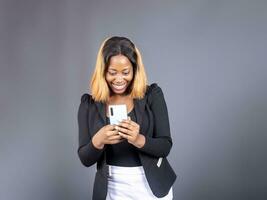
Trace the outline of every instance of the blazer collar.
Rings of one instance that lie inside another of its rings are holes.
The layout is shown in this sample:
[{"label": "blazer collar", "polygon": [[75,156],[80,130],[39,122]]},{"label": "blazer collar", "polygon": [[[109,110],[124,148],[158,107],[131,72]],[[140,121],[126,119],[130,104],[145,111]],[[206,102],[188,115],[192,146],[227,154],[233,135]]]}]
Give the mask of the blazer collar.
[{"label": "blazer collar", "polygon": [[[141,125],[143,113],[145,108],[146,99],[146,95],[144,98],[140,99],[134,99],[134,107],[136,115],[136,119],[138,124]],[[101,117],[101,118],[106,125],[106,104],[101,102],[95,102],[96,104],[97,109]]]}]

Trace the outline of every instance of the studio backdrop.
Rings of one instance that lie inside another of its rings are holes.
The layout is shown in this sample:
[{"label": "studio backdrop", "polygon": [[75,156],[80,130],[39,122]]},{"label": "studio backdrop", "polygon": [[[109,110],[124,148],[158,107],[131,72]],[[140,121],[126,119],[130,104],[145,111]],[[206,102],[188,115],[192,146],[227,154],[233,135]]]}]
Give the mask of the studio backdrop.
[{"label": "studio backdrop", "polygon": [[141,51],[150,84],[156,82],[162,88],[168,108],[173,145],[168,158],[178,176],[173,188],[174,200],[224,200],[267,199],[266,151],[267,131],[267,69],[266,65],[267,39],[267,2],[262,0],[249,1],[243,0],[224,1],[194,0],[190,1],[158,0],[134,1],[116,0],[112,1],[96,0],[0,0],[0,146],[0,200],[7,200],[82,200],[91,199],[94,179],[95,166],[87,168],[82,165],[77,155],[78,141],[78,130],[77,115],[81,94],[89,92],[89,81],[95,65],[97,52],[102,41],[107,37],[115,35],[129,37]]}]

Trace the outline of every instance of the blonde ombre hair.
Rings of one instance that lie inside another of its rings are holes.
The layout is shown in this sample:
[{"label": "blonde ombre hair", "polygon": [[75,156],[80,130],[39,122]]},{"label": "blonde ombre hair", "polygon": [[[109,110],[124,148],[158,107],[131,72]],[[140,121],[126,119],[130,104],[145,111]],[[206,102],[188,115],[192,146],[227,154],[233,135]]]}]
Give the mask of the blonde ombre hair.
[{"label": "blonde ombre hair", "polygon": [[95,101],[104,102],[108,101],[110,94],[110,90],[106,81],[105,77],[109,62],[110,58],[113,56],[121,54],[125,56],[129,59],[133,66],[134,75],[132,82],[130,86],[130,97],[140,99],[144,97],[146,91],[147,85],[147,77],[145,72],[144,63],[143,65],[141,54],[137,47],[127,38],[114,36],[110,38],[105,39],[101,45],[97,55],[95,69],[90,82],[91,94]]}]

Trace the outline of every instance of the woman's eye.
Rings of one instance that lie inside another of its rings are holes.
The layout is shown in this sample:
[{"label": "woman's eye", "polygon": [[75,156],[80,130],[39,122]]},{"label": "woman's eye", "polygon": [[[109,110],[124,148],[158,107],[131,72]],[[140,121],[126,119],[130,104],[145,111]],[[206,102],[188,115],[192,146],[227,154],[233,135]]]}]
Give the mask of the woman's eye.
[{"label": "woman's eye", "polygon": [[116,75],[116,72],[107,72],[112,76]]},{"label": "woman's eye", "polygon": [[123,75],[128,75],[130,73],[128,72],[123,72]]}]

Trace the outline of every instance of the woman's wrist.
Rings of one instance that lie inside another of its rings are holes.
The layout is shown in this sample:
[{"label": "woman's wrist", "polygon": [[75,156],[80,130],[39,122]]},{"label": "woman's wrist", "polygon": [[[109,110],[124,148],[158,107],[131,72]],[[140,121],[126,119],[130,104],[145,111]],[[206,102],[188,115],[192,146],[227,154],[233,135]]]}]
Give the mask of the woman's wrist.
[{"label": "woman's wrist", "polygon": [[145,144],[145,139],[144,135],[140,134],[139,134],[137,138],[135,146],[138,148],[142,148]]},{"label": "woman's wrist", "polygon": [[92,139],[92,143],[94,147],[100,150],[104,148],[104,144],[101,143],[97,137],[97,135],[94,135]]}]

